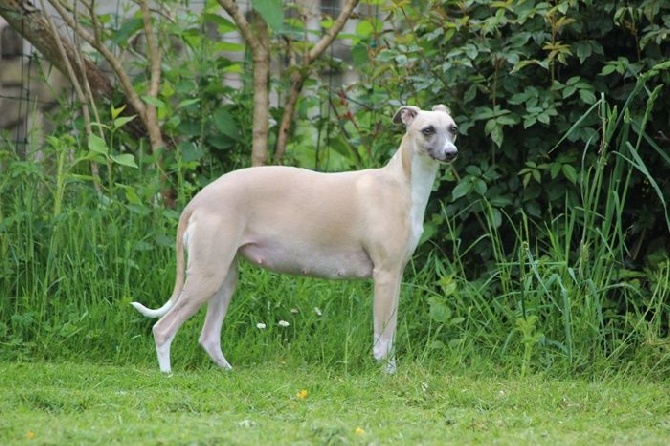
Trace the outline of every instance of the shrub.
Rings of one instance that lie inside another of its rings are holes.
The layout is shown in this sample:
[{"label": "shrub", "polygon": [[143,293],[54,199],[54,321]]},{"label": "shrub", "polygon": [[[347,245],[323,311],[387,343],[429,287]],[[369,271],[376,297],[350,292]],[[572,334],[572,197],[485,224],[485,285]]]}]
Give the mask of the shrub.
[{"label": "shrub", "polygon": [[[622,6],[616,1],[473,1],[393,2],[386,12],[397,26],[391,40],[381,32],[357,43],[372,56],[361,60],[365,81],[345,92],[351,100],[347,116],[374,109],[379,102],[395,106],[402,102],[427,107],[439,103],[449,104],[463,136],[457,141],[461,153],[454,168],[446,171],[430,205],[424,254],[436,249],[452,257],[452,267],[437,273],[438,277],[455,273],[469,279],[471,299],[493,299],[485,311],[481,301],[475,306],[486,324],[502,320],[492,328],[482,327],[482,331],[509,331],[508,347],[520,332],[526,349],[522,356],[529,360],[528,346],[543,345],[544,364],[552,364],[559,354],[574,368],[598,357],[604,359],[648,345],[650,340],[668,336],[668,283],[659,286],[659,272],[666,269],[670,243],[668,127],[670,90],[664,87],[670,80],[670,5],[656,1],[643,1],[637,6]],[[439,308],[455,304],[432,296],[430,316],[445,314]],[[467,315],[449,307],[458,320]],[[487,292],[482,294],[476,283],[486,283]],[[590,350],[597,338],[597,354]],[[448,325],[441,316],[433,321]],[[430,293],[446,295],[438,288]]]}]

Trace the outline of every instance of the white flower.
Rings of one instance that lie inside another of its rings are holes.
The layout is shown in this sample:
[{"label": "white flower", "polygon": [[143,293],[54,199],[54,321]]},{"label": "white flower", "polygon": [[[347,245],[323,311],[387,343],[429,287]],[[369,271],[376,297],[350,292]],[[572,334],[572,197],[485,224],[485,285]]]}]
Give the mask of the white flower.
[{"label": "white flower", "polygon": [[315,314],[320,317],[322,316],[322,312],[321,311],[318,307],[314,307],[314,309],[313,309]]},{"label": "white flower", "polygon": [[256,324],[257,328],[260,329],[264,329],[268,326],[264,323],[260,322]]},{"label": "white flower", "polygon": [[278,323],[278,325],[282,327],[286,327],[290,326],[290,324],[289,322],[284,320],[280,320]]}]

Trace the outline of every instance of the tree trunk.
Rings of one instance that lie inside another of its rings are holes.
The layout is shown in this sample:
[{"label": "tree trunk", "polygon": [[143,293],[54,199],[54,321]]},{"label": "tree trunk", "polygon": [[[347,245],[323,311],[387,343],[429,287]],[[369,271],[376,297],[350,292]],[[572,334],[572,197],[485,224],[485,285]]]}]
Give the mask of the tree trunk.
[{"label": "tree trunk", "polygon": [[269,160],[268,151],[269,117],[269,32],[267,23],[259,14],[252,10],[250,21],[247,21],[244,13],[239,7],[235,0],[217,0],[223,9],[229,14],[239,28],[243,38],[252,53],[253,73],[253,108],[252,151],[251,161],[253,166],[259,166],[267,164]]},{"label": "tree trunk", "polygon": [[269,54],[269,34],[267,24],[258,13],[253,12],[251,22],[256,40],[252,46],[253,76],[253,121],[251,166],[261,166],[267,164],[269,160],[268,151],[269,119],[269,71],[270,67]]}]

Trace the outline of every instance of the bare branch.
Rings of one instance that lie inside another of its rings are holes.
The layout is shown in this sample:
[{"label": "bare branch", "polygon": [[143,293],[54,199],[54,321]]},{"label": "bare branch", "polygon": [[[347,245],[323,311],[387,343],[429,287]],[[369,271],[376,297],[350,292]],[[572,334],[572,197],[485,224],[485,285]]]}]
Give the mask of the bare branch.
[{"label": "bare branch", "polygon": [[280,164],[284,156],[288,140],[289,131],[298,100],[302,91],[304,84],[308,77],[310,72],[310,66],[332,43],[346,22],[351,16],[359,0],[347,0],[342,10],[333,25],[326,33],[312,48],[301,62],[300,66],[294,68],[291,73],[289,94],[279,126],[273,161],[276,164]]},{"label": "bare branch", "polygon": [[[73,67],[68,57],[62,41],[57,38],[56,44],[66,67],[66,73],[74,89],[81,104],[85,125],[87,135],[90,135],[92,131],[90,116],[89,103],[92,99],[92,95],[90,89],[87,78],[84,83],[87,92],[85,92],[78,80]],[[97,165],[94,161],[90,161],[90,166],[95,190],[99,193],[101,191],[100,184],[99,170]],[[51,18],[47,16],[46,17],[53,34],[58,35],[56,26]],[[83,71],[83,64],[78,57],[77,61],[80,70]],[[45,6],[44,0],[40,0],[43,10]],[[92,110],[96,111],[95,106]]]},{"label": "bare branch", "polygon": [[358,4],[359,0],[347,0],[342,9],[338,17],[331,27],[326,33],[312,48],[309,52],[306,63],[308,64],[315,60],[330,46],[352,14]]},{"label": "bare branch", "polygon": [[76,34],[88,43],[101,54],[110,65],[120,83],[125,95],[133,109],[137,111],[146,127],[146,122],[144,118],[146,113],[144,105],[139,96],[133,87],[131,79],[111,50],[102,44],[99,39],[91,35],[78,23],[72,19],[72,18],[63,7],[58,0],[48,0],[68,26],[74,30]]}]

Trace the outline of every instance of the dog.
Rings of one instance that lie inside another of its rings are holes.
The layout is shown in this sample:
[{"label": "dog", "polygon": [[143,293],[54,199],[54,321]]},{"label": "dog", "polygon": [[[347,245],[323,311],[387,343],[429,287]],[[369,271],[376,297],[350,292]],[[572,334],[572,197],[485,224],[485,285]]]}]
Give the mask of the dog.
[{"label": "dog", "polygon": [[[221,329],[238,277],[237,259],[242,256],[252,264],[280,273],[328,278],[372,278],[374,283],[374,334],[373,357],[382,363],[387,374],[396,372],[394,344],[400,288],[404,268],[417,246],[423,231],[424,212],[440,165],[452,162],[457,156],[456,139],[458,130],[447,106],[437,105],[429,111],[413,106],[401,106],[393,117],[394,124],[404,124],[406,130],[399,147],[389,162],[382,168],[332,173],[322,173],[300,168],[277,166],[252,167],[226,173],[197,193],[180,215],[176,239],[177,261],[176,283],[171,297],[160,309],[152,310],[137,302],[131,304],[144,316],[159,319],[153,328],[159,367],[162,372],[171,373],[170,346],[180,326],[207,302],[207,311],[199,342],[214,362],[223,369],[231,369],[221,350]],[[184,250],[188,254],[185,271]]]}]

